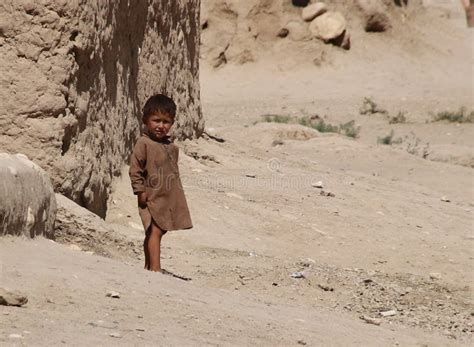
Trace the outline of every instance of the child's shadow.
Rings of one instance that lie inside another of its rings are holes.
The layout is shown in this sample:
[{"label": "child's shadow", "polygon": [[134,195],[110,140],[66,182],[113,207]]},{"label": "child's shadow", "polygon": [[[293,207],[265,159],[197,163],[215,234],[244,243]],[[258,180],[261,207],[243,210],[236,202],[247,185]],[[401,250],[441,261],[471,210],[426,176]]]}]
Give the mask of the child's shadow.
[{"label": "child's shadow", "polygon": [[161,269],[161,273],[165,275],[169,275],[175,278],[185,281],[191,281],[192,279],[193,278],[183,276],[181,275],[176,274],[165,269]]}]

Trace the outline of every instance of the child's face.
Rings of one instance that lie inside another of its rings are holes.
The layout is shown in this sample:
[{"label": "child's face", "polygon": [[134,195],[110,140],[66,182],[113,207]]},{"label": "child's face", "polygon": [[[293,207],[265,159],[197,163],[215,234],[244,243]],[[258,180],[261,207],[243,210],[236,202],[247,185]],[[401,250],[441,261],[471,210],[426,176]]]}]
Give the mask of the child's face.
[{"label": "child's face", "polygon": [[170,129],[173,124],[173,120],[171,116],[165,113],[155,113],[147,117],[144,123],[147,128],[149,134],[156,138],[160,140],[167,136]]}]

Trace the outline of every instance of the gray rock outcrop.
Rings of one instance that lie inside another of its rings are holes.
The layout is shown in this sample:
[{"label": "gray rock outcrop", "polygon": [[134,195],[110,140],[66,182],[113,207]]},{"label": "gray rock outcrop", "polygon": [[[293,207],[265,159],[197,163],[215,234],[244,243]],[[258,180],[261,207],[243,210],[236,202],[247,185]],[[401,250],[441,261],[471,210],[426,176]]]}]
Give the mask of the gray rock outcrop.
[{"label": "gray rock outcrop", "polygon": [[133,144],[140,131],[142,106],[149,96],[158,92],[166,93],[174,98],[178,106],[178,114],[173,134],[178,139],[192,138],[200,135],[204,127],[201,115],[198,78],[199,64],[199,0],[102,1],[98,0],[81,0],[77,1],[55,0],[34,1],[28,0],[5,0],[0,3],[0,149],[10,153],[22,152],[48,172],[51,176],[55,190],[101,216],[105,216],[110,183],[114,175],[118,175],[123,164],[127,160]]},{"label": "gray rock outcrop", "polygon": [[8,234],[13,235],[23,235],[30,238],[40,235],[50,238],[54,238],[54,226],[56,210],[56,201],[52,185],[49,177],[45,171],[35,164],[22,154],[12,155],[4,153],[0,153],[0,236]]}]

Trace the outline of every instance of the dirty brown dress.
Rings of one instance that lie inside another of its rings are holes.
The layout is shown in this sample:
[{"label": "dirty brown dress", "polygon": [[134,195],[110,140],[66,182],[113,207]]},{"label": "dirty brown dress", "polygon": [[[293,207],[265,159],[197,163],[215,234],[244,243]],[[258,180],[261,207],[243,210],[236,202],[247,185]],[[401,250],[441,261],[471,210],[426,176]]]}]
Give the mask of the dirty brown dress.
[{"label": "dirty brown dress", "polygon": [[192,228],[192,223],[179,174],[178,163],[179,148],[170,141],[168,137],[163,140],[159,141],[153,139],[145,132],[138,140],[134,147],[133,152],[131,156],[129,173],[131,181],[133,192],[136,195],[141,192],[147,192],[147,204],[144,208],[139,206],[139,212],[143,225],[146,231],[150,227],[152,220],[163,230],[175,230]]}]

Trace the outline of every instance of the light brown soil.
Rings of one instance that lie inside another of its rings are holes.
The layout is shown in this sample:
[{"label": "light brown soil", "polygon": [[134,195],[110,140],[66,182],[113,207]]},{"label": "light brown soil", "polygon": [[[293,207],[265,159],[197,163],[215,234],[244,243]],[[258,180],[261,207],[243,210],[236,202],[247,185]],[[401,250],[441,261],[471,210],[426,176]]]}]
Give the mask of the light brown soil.
[{"label": "light brown soil", "polygon": [[[128,256],[126,261],[99,257],[42,239],[32,241],[0,239],[2,286],[22,291],[30,298],[26,308],[3,308],[0,323],[0,343],[98,345],[164,344],[179,345],[422,345],[439,346],[472,344],[473,319],[473,178],[471,165],[474,125],[432,122],[430,112],[453,110],[463,106],[473,110],[472,57],[467,54],[474,32],[463,28],[459,14],[435,22],[442,10],[433,10],[420,18],[419,36],[425,38],[426,46],[412,46],[409,39],[388,47],[378,35],[370,43],[347,53],[335,51],[332,66],[316,67],[310,62],[292,68],[277,58],[240,66],[231,64],[217,71],[204,67],[201,74],[203,104],[208,133],[224,139],[222,143],[208,138],[182,143],[181,170],[195,229],[170,233],[164,239],[163,267],[175,273],[191,277],[191,282],[142,271],[142,260]],[[113,197],[110,201],[107,222],[117,225],[121,238],[126,226],[133,249],[144,235],[124,167],[123,176],[115,182]],[[261,122],[263,114],[282,114],[296,117],[317,115],[334,125],[354,119],[361,128],[360,138],[354,139],[335,134],[319,134],[304,126]],[[384,115],[359,115],[363,97],[371,97],[392,116],[405,110],[409,122],[391,125]],[[400,146],[377,145],[377,138],[388,134],[392,128],[397,136],[410,135]],[[418,139],[418,150],[429,141],[432,152],[425,158],[407,151],[408,142]],[[380,326],[366,324],[359,316],[378,317],[387,310],[396,310],[396,315],[383,318]],[[85,251],[95,251],[93,239],[79,239],[75,242]],[[110,289],[122,294],[119,299],[105,297]],[[316,181],[323,181],[323,189],[312,187]],[[9,334],[20,334],[24,338],[8,339]],[[321,191],[332,192],[335,196],[321,196]],[[293,278],[296,272],[303,272],[304,278]],[[449,154],[439,161],[441,149]],[[20,252],[29,256],[23,261]]]}]

